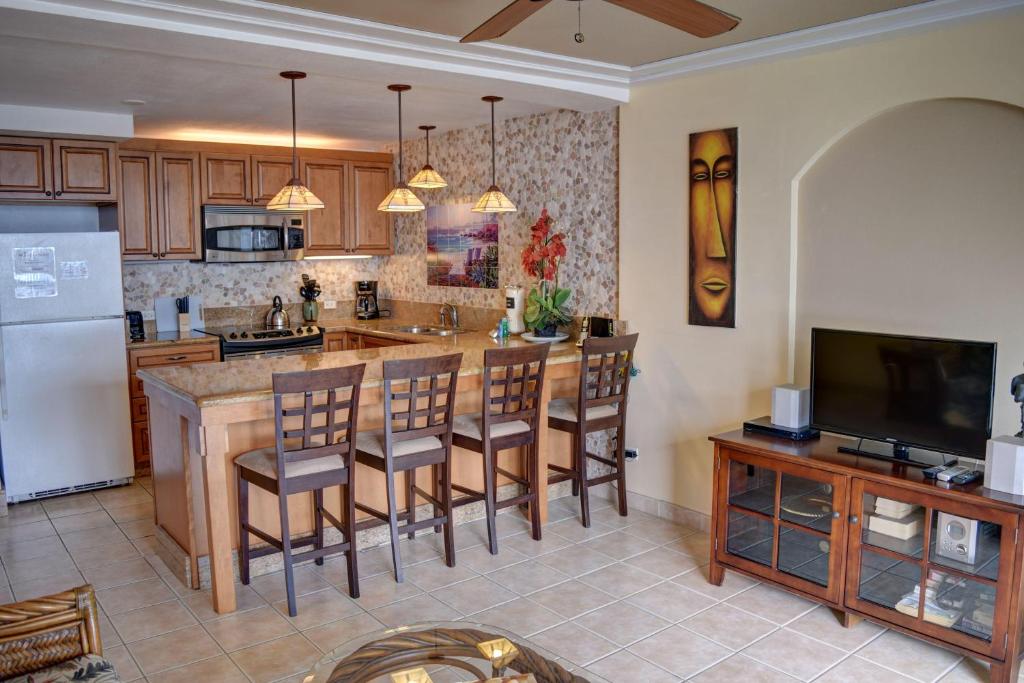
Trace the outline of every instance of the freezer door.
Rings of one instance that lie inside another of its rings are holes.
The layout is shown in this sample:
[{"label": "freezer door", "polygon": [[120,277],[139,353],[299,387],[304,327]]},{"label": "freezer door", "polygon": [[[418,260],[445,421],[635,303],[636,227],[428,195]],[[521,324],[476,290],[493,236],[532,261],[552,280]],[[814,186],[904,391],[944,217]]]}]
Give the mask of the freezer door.
[{"label": "freezer door", "polygon": [[124,315],[119,236],[117,232],[94,232],[90,233],[52,233],[0,235],[0,324],[42,321],[83,319]]},{"label": "freezer door", "polygon": [[44,491],[130,477],[134,474],[123,324],[119,319],[21,325],[0,327],[0,347],[2,354],[2,375],[0,379],[0,452],[8,498],[18,499]]}]

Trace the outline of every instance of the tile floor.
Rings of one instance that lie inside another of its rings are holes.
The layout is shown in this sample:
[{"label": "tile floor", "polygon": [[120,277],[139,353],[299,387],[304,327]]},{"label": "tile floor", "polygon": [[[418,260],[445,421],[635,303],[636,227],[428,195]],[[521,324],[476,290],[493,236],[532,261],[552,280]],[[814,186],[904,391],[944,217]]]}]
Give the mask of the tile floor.
[{"label": "tile floor", "polygon": [[574,498],[554,501],[542,543],[528,538],[526,522],[511,514],[499,517],[500,554],[492,557],[483,545],[487,531],[478,521],[457,528],[457,568],[447,568],[441,559],[440,536],[429,534],[406,544],[407,581],[397,585],[389,572],[390,554],[387,546],[360,552],[361,599],[348,599],[344,561],[332,558],[322,568],[308,563],[296,569],[300,616],[288,618],[281,573],[254,578],[249,587],[238,586],[239,611],[226,617],[213,613],[207,593],[191,591],[177,581],[153,554],[152,498],[146,478],[132,486],[12,506],[7,517],[0,518],[1,602],[32,598],[90,581],[98,591],[105,651],[125,681],[298,681],[319,658],[348,639],[389,626],[418,621],[468,620],[505,628],[556,654],[565,665],[594,683],[636,681],[819,681],[827,683],[869,680],[959,683],[987,680],[984,665],[865,622],[844,630],[828,609],[729,572],[722,588],[707,584],[704,568],[708,551],[707,535],[634,511],[626,519],[598,500],[591,530],[579,525]]}]

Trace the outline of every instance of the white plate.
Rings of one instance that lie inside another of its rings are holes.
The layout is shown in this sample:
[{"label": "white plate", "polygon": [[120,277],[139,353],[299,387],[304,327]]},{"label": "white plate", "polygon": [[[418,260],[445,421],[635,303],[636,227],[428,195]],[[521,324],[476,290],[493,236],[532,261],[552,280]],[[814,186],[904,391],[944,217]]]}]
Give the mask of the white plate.
[{"label": "white plate", "polygon": [[521,338],[532,343],[556,343],[564,341],[569,338],[569,334],[563,333],[559,333],[551,337],[541,337],[537,336],[532,333],[526,332],[521,335]]}]

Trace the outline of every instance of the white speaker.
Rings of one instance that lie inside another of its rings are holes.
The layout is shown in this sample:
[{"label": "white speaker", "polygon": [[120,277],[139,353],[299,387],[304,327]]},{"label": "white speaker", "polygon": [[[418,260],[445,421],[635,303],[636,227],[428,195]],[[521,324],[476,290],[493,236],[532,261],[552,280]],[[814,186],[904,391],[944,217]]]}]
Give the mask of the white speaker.
[{"label": "white speaker", "polygon": [[771,420],[773,424],[793,429],[799,429],[809,426],[810,397],[808,388],[790,384],[773,387]]},{"label": "white speaker", "polygon": [[1024,439],[1011,436],[998,436],[987,441],[984,487],[1017,495],[1024,495]]}]

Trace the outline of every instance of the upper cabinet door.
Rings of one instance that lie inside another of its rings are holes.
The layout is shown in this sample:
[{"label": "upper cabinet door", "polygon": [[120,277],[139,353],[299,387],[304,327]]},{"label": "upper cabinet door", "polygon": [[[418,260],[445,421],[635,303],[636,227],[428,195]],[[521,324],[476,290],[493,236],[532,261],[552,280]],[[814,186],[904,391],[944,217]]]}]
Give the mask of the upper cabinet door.
[{"label": "upper cabinet door", "polygon": [[116,201],[117,197],[116,177],[114,171],[115,143],[92,141],[54,139],[52,143],[53,153],[53,170],[54,198],[63,200]]},{"label": "upper cabinet door", "polygon": [[0,199],[47,199],[53,196],[51,149],[50,139],[7,137],[0,137]]},{"label": "upper cabinet door", "polygon": [[186,153],[158,153],[156,157],[159,198],[158,222],[160,238],[160,257],[166,259],[198,259],[202,258],[200,234],[200,187],[199,154]]},{"label": "upper cabinet door", "polygon": [[348,231],[349,210],[348,193],[350,165],[344,161],[324,159],[303,160],[301,175],[304,183],[324,204],[326,208],[308,212],[306,227],[306,240],[305,253],[311,255],[336,255],[349,253],[346,238]]},{"label": "upper cabinet door", "polygon": [[349,246],[352,253],[365,254],[393,254],[391,214],[376,210],[379,204],[392,188],[393,178],[391,166],[386,164],[374,164],[354,163],[352,167],[352,182],[351,205],[352,213]]},{"label": "upper cabinet door", "polygon": [[254,203],[265,205],[293,178],[292,157],[276,156],[253,156],[251,160],[252,166],[252,195]]},{"label": "upper cabinet door", "polygon": [[118,209],[122,254],[126,260],[150,260],[158,257],[157,234],[157,191],[155,154],[147,152],[127,152],[119,154],[117,164],[121,194]]},{"label": "upper cabinet door", "polygon": [[251,156],[244,154],[201,153],[202,169],[202,204],[239,205],[247,205],[252,204]]}]

